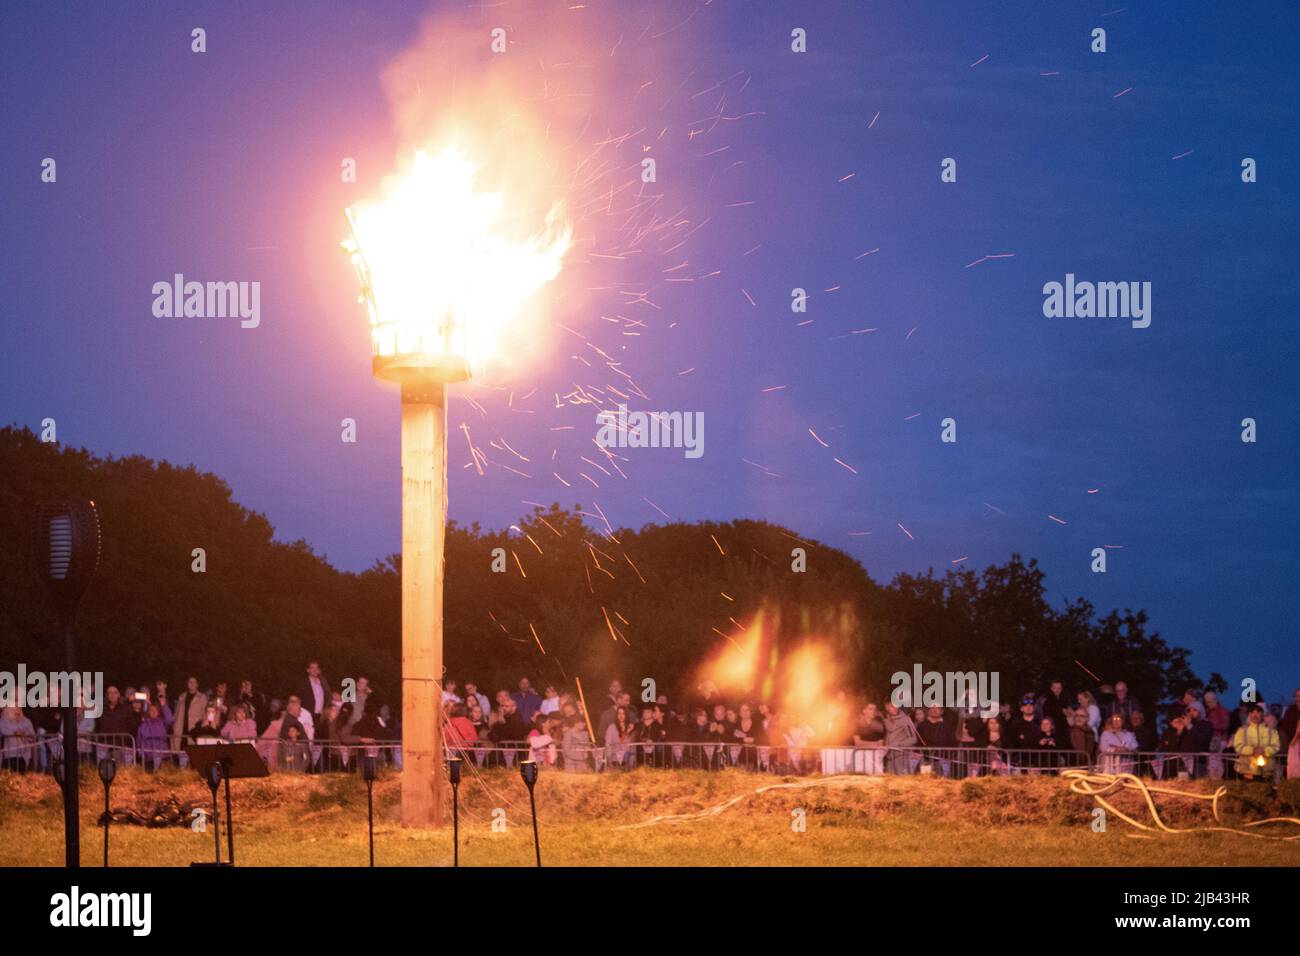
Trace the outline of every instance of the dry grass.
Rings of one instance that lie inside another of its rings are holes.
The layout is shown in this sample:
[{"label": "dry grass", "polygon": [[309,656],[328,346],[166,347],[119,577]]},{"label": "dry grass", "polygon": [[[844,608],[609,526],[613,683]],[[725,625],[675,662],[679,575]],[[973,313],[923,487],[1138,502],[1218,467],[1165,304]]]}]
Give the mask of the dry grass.
[{"label": "dry grass", "polygon": [[[1114,818],[1104,834],[1090,830],[1092,799],[1071,794],[1063,782],[1052,778],[951,781],[929,778],[858,777],[814,780],[722,772],[640,770],[632,773],[592,775],[544,774],[537,788],[544,863],[551,865],[1192,865],[1300,865],[1300,841],[1285,843],[1220,833],[1143,836]],[[237,857],[241,865],[364,865],[367,859],[365,786],[357,776],[278,776],[234,784]],[[533,861],[527,792],[515,771],[468,773],[461,790],[461,862],[465,865],[531,865]],[[60,866],[63,857],[61,799],[52,779],[0,773],[0,865]],[[448,865],[451,861],[451,830],[402,829],[398,821],[399,783],[393,774],[376,782],[376,857],[379,864]],[[114,865],[179,865],[212,857],[212,833],[118,825],[110,833]],[[145,811],[170,796],[207,805],[209,792],[192,771],[166,771],[153,775],[134,769],[120,771],[113,789],[113,807]],[[102,855],[102,787],[88,774],[82,781],[83,859],[96,866]],[[1205,802],[1165,799],[1160,807],[1171,826],[1196,826],[1211,822]],[[689,822],[620,829],[662,815],[693,813],[735,798],[743,799],[720,814]],[[495,808],[506,811],[506,832],[491,831]],[[783,781],[801,786],[754,794],[755,788]],[[793,831],[794,809],[805,811],[806,832]],[[1139,804],[1131,796],[1120,803],[1139,816]],[[1227,808],[1234,814],[1251,809],[1235,802]],[[1181,784],[1205,792],[1209,784]]]}]

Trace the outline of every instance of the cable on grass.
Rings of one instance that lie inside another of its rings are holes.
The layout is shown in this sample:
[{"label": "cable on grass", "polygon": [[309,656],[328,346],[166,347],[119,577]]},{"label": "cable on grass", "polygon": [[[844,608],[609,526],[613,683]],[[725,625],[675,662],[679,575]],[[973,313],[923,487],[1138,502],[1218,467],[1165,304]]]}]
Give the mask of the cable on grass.
[{"label": "cable on grass", "polygon": [[766,785],[749,792],[741,794],[715,806],[699,811],[681,814],[661,815],[639,823],[623,825],[614,829],[625,830],[644,828],[663,823],[686,823],[718,815],[745,799],[775,790],[804,789],[820,786],[835,785],[864,785],[870,780],[879,780],[879,777],[860,775],[839,775],[804,781]]},{"label": "cable on grass", "polygon": [[[1149,832],[1158,830],[1168,833],[1214,832],[1219,831],[1250,837],[1288,841],[1300,840],[1300,835],[1282,836],[1252,832],[1252,828],[1278,823],[1287,823],[1300,826],[1300,819],[1292,817],[1275,817],[1249,822],[1240,827],[1217,826],[1182,828],[1171,827],[1161,818],[1152,795],[1157,793],[1189,799],[1209,801],[1214,819],[1220,825],[1219,800],[1229,791],[1222,785],[1212,794],[1201,794],[1164,787],[1151,786],[1134,774],[1107,774],[1085,769],[1070,769],[1062,772],[1061,777],[1069,782],[1071,792],[1092,797],[1106,810],[1138,829]],[[639,823],[617,826],[617,830],[641,829],[661,824],[689,823],[719,815],[746,799],[774,790],[800,790],[820,786],[861,786],[880,777],[856,775],[838,775],[805,781],[765,785],[703,810],[688,813],[660,815]],[[1144,823],[1120,811],[1106,797],[1127,790],[1136,790],[1142,794],[1155,826]]]},{"label": "cable on grass", "polygon": [[[1287,841],[1300,840],[1300,835],[1282,836],[1253,832],[1249,829],[1276,823],[1287,823],[1300,826],[1300,819],[1293,817],[1274,817],[1245,823],[1242,827],[1218,826],[1201,826],[1186,828],[1174,828],[1165,823],[1160,816],[1153,795],[1159,793],[1194,800],[1209,801],[1215,824],[1222,824],[1218,801],[1228,792],[1226,786],[1219,786],[1213,794],[1203,794],[1163,787],[1152,786],[1132,773],[1109,774],[1082,768],[1064,770],[1060,777],[1070,783],[1070,792],[1092,797],[1103,808],[1137,829],[1150,832],[1157,830],[1173,834],[1200,832],[1225,832],[1250,837]],[[1118,810],[1106,797],[1124,791],[1137,791],[1141,793],[1154,825],[1142,822]]]}]

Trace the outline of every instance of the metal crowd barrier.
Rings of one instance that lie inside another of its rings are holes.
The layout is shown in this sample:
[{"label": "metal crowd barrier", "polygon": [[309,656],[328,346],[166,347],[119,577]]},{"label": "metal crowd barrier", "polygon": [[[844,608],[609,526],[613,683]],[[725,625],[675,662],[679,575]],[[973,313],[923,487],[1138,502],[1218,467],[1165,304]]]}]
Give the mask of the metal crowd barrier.
[{"label": "metal crowd barrier", "polygon": [[557,741],[536,748],[526,742],[506,744],[471,743],[455,749],[456,755],[481,767],[512,766],[520,759],[533,759],[543,768],[556,768],[571,772],[593,772],[627,770],[640,767],[713,770],[732,768],[775,774],[929,774],[952,778],[998,774],[1055,773],[1068,767],[1088,766],[1088,756],[1082,752],[1061,750],[1016,750],[969,747],[933,748],[841,747],[734,744],[722,742],[627,742],[601,747]]},{"label": "metal crowd barrier", "polygon": [[[600,747],[587,744],[575,745],[557,741],[536,748],[524,741],[494,744],[479,742],[448,748],[448,752],[480,767],[513,767],[522,759],[533,759],[542,767],[577,772],[603,772],[635,769],[639,767],[716,770],[732,768],[784,775],[832,774],[899,775],[930,775],[954,779],[982,776],[1048,775],[1072,768],[1090,768],[1109,773],[1129,772],[1157,779],[1229,779],[1241,776],[1238,768],[1241,758],[1232,751],[1193,753],[1138,752],[1124,753],[1090,753],[1078,750],[965,747],[923,747],[791,746],[689,742],[629,742]],[[1273,772],[1280,772],[1286,755],[1278,753],[1272,761]]]},{"label": "metal crowd barrier", "polygon": [[1202,779],[1217,780],[1250,778],[1255,779],[1280,779],[1286,767],[1287,753],[1280,749],[1270,757],[1265,757],[1264,766],[1260,767],[1256,761],[1260,755],[1242,755],[1229,747],[1221,751],[1197,752],[1136,751],[1098,754],[1094,764],[1095,768],[1104,773],[1130,773],[1159,780],[1191,780]]},{"label": "metal crowd barrier", "polygon": [[[1233,779],[1247,775],[1270,778],[1281,773],[1287,754],[1278,752],[1262,768],[1230,749],[1217,752],[1175,753],[1156,751],[1089,753],[1074,750],[961,747],[890,747],[754,745],[719,742],[630,742],[601,746],[557,740],[538,745],[533,741],[447,743],[446,753],[478,768],[515,768],[521,760],[532,759],[541,767],[574,772],[614,772],[639,768],[718,770],[729,768],[783,775],[833,774],[896,775],[930,775],[953,779],[982,776],[1055,774],[1065,769],[1089,767],[1105,773],[1131,773],[1156,779]],[[382,767],[401,768],[401,741],[349,742],[314,742],[251,738],[272,773],[321,773],[356,772],[363,757],[374,756]],[[139,765],[153,771],[164,765],[188,766],[187,754],[171,747],[171,739],[139,742],[127,734],[84,734],[77,737],[81,759],[94,765],[109,756],[121,767]],[[62,754],[62,736],[38,731],[34,737],[0,737],[0,770],[50,773]]]},{"label": "metal crowd barrier", "polygon": [[[35,736],[16,736],[0,737],[0,768],[21,773],[32,772],[52,773],[54,763],[62,758],[63,748],[62,736],[37,729]],[[128,734],[78,734],[78,753],[82,761],[97,764],[100,759],[110,755],[121,765],[134,765],[138,751],[135,738]]]},{"label": "metal crowd barrier", "polygon": [[[271,771],[311,773],[336,772],[356,772],[363,757],[375,756],[381,766],[401,767],[401,741],[349,742],[301,742],[278,739],[249,738],[246,742],[253,743]],[[78,734],[78,752],[82,761],[95,766],[100,760],[111,757],[119,767],[141,766],[152,771],[164,765],[188,767],[188,755],[181,749],[172,749],[170,736],[163,741],[138,741],[129,734]],[[0,737],[0,768],[22,773],[31,772],[52,773],[55,763],[62,758],[62,735],[38,732],[35,737]]]}]

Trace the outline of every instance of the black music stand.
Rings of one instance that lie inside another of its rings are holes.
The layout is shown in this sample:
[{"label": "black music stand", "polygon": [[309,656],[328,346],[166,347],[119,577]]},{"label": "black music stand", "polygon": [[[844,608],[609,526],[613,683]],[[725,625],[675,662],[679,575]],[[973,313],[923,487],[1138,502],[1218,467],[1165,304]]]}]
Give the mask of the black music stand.
[{"label": "black music stand", "polygon": [[183,747],[192,767],[208,782],[213,796],[214,828],[218,826],[216,798],[217,780],[224,778],[229,862],[223,863],[220,859],[219,830],[213,834],[216,845],[216,859],[214,863],[194,863],[193,866],[234,866],[233,824],[230,783],[231,778],[252,778],[269,776],[269,770],[254,744],[247,742],[229,743],[213,743],[189,744]]}]

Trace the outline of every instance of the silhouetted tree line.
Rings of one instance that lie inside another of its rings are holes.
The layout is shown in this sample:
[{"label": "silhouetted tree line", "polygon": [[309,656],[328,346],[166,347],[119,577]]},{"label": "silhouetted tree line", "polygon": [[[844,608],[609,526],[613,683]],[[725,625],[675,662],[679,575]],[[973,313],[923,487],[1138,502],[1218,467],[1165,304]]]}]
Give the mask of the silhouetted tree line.
[{"label": "silhouetted tree line", "polygon": [[[999,670],[1004,699],[1060,676],[1070,688],[1093,685],[1081,664],[1106,682],[1124,679],[1142,701],[1166,700],[1196,682],[1185,651],[1150,633],[1142,610],[1100,615],[1081,598],[1054,609],[1045,598],[1042,570],[1017,556],[988,569],[902,574],[883,587],[851,555],[764,521],[652,525],[636,530],[606,527],[601,517],[553,505],[500,532],[452,524],[448,529],[445,616],[447,673],[491,689],[513,685],[519,676],[571,686],[576,675],[597,695],[614,675],[635,690],[645,676],[670,695],[694,686],[701,663],[737,640],[762,609],[770,664],[811,634],[829,646],[851,685],[884,699],[891,674],[921,662],[928,670]],[[249,677],[270,693],[301,677],[306,658],[317,657],[332,680],[366,674],[386,699],[397,701],[400,682],[400,556],[392,555],[361,574],[337,571],[305,542],[279,543],[267,518],[241,507],[218,476],[139,457],[105,458],[40,442],[29,429],[0,428],[0,667],[61,668],[63,650],[44,590],[35,574],[29,534],[34,504],[69,494],[93,499],[104,527],[103,562],[78,619],[82,669],[103,670],[111,683],[166,678],[177,688],[191,671],[205,683]],[[206,572],[191,571],[191,551],[205,548]],[[807,571],[792,571],[793,548],[805,549]]]}]

